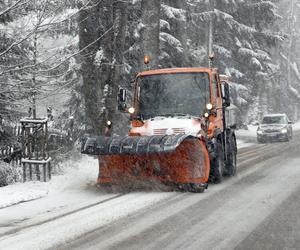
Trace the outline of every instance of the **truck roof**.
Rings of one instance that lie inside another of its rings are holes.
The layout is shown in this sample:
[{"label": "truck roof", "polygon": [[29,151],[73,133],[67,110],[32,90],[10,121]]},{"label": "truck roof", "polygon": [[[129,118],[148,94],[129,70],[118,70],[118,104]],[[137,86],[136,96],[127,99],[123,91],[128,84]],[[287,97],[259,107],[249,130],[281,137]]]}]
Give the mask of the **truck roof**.
[{"label": "truck roof", "polygon": [[150,70],[142,72],[137,75],[137,77],[144,76],[166,74],[185,73],[195,73],[200,72],[205,73],[209,73],[214,72],[212,73],[217,73],[217,69],[215,68],[208,68],[194,67],[191,67],[187,68],[172,68],[162,69]]}]

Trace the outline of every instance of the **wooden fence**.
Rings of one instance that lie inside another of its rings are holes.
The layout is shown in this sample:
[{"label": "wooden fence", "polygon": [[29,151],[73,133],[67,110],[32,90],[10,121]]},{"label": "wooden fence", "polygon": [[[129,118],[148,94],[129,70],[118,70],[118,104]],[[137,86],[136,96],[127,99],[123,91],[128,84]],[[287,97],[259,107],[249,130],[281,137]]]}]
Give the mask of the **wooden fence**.
[{"label": "wooden fence", "polygon": [[22,155],[21,148],[19,147],[13,146],[9,145],[11,146],[5,146],[0,148],[0,160],[5,162],[16,166],[20,166],[21,165],[21,161]]}]

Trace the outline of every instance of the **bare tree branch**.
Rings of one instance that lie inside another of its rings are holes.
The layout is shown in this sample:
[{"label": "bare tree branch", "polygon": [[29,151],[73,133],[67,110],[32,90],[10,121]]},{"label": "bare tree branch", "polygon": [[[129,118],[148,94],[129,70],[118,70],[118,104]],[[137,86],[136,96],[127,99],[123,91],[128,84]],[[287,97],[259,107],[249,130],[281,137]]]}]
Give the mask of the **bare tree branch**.
[{"label": "bare tree branch", "polygon": [[[38,26],[37,24],[34,29],[28,33],[25,37],[20,40],[16,42],[13,42],[7,49],[0,53],[0,57],[2,57],[4,55],[16,46],[22,43],[38,31],[40,28],[45,26],[46,24],[45,25],[39,25],[41,24],[40,22]],[[90,0],[84,5],[84,6],[79,9],[78,10],[76,13],[80,12],[80,11],[85,9],[90,2]],[[75,13],[70,16],[72,17],[74,15],[75,15]],[[97,6],[97,4],[93,6],[93,7]],[[66,18],[67,21],[70,17],[68,18]],[[26,2],[27,4],[30,0]],[[47,24],[47,25],[51,25],[49,24]],[[21,1],[23,0],[18,0]]]},{"label": "bare tree branch", "polygon": [[73,57],[85,51],[85,50],[93,45],[99,41],[104,37],[111,31],[112,31],[114,27],[112,25],[112,27],[108,29],[105,33],[98,37],[96,40],[89,44],[85,47],[77,52],[72,54],[64,59],[64,60],[53,67],[49,69],[45,70],[43,70],[37,71],[43,73],[48,72],[57,68],[67,61],[68,60]]},{"label": "bare tree branch", "polygon": [[29,0],[23,3],[20,3],[24,0],[19,0],[17,1],[12,5],[5,10],[1,12],[0,11],[0,16],[1,16],[12,10],[17,8],[21,6],[26,4],[32,0]]}]

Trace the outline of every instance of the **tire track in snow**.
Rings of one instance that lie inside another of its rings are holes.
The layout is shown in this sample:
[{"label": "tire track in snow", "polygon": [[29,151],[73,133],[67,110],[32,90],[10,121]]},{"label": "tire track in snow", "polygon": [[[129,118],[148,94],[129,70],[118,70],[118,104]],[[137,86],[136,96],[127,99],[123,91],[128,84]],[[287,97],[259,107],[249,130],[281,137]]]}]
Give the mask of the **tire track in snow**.
[{"label": "tire track in snow", "polygon": [[114,200],[121,197],[125,195],[126,194],[119,194],[114,196],[98,202],[90,204],[86,206],[76,209],[48,219],[38,222],[32,224],[19,227],[0,234],[0,238],[6,236],[17,233],[23,230],[33,227],[42,225],[56,220],[84,210],[87,209],[91,208],[104,203]]}]

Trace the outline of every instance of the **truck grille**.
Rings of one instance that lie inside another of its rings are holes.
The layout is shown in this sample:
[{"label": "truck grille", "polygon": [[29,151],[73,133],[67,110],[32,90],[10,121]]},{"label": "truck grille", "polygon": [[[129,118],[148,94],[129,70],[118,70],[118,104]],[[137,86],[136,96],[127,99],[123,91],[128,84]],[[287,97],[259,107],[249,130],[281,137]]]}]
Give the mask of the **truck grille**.
[{"label": "truck grille", "polygon": [[185,134],[185,129],[181,128],[173,128],[174,134]]},{"label": "truck grille", "polygon": [[[162,129],[154,129],[153,132],[154,135],[166,135],[168,130],[170,129],[164,128]],[[185,129],[183,128],[171,128],[170,130],[174,131],[173,132],[172,134],[185,134]]]},{"label": "truck grille", "polygon": [[165,135],[167,131],[167,129],[154,129],[153,132],[154,135]]}]

